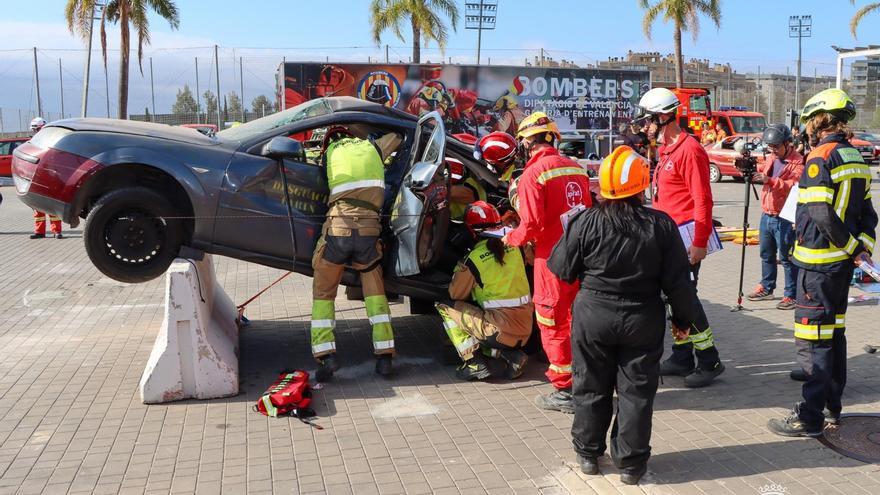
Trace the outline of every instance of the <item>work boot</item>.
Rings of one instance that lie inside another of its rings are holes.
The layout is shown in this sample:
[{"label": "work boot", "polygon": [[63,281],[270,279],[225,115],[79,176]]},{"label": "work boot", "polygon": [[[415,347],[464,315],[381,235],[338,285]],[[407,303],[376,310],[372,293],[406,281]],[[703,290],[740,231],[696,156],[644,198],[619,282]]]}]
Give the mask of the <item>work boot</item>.
[{"label": "work boot", "polygon": [[585,474],[590,475],[595,475],[599,474],[598,458],[594,457],[588,457],[578,454],[578,463],[579,461],[581,471]]},{"label": "work boot", "polygon": [[834,412],[826,408],[822,411],[825,419],[825,423],[836,426],[839,425],[840,420],[841,416],[841,412],[839,411]]},{"label": "work boot", "polygon": [[335,372],[339,369],[335,354],[328,354],[318,359],[319,363],[319,366],[315,373],[315,378],[317,382],[325,382],[330,380]]},{"label": "work boot", "polygon": [[34,233],[29,236],[30,239],[40,239],[45,238],[45,234]]},{"label": "work boot", "polygon": [[490,377],[491,373],[489,369],[484,356],[479,352],[473,354],[472,358],[467,360],[456,369],[456,377],[462,380],[466,381],[481,380]]},{"label": "work boot", "polygon": [[815,427],[807,424],[799,418],[798,409],[796,406],[792,411],[790,415],[782,419],[770,419],[767,425],[769,430],[773,433],[781,436],[792,437],[817,437],[822,436],[823,432],[822,426]]},{"label": "work boot", "polygon": [[56,233],[55,235],[54,233],[54,238],[57,239],[62,239],[63,237],[62,233]]},{"label": "work boot", "polygon": [[711,370],[706,370],[700,367],[699,367],[692,373],[686,376],[684,380],[685,386],[689,388],[699,388],[707,386],[718,376],[725,370],[724,366],[719,360]]},{"label": "work boot", "polygon": [[776,306],[777,309],[784,310],[793,310],[796,306],[796,300],[792,298],[788,297],[784,297]]},{"label": "work boot", "polygon": [[661,362],[660,371],[661,376],[686,376],[690,374],[694,371],[694,366],[682,364],[675,361],[671,358]]},{"label": "work boot", "polygon": [[540,409],[558,411],[569,414],[574,414],[574,403],[570,388],[557,390],[547,395],[540,395],[535,398],[535,403]]},{"label": "work boot", "polygon": [[383,354],[377,356],[375,368],[375,372],[379,375],[385,377],[390,377],[393,373],[392,354]]},{"label": "work boot", "polygon": [[501,351],[501,359],[507,363],[507,368],[505,371],[505,378],[512,380],[520,377],[521,376],[528,361],[528,356],[521,350],[507,349]]},{"label": "work boot", "polygon": [[789,375],[791,380],[804,382],[808,379],[806,372],[802,368],[798,368],[790,371]]},{"label": "work boot", "polygon": [[774,299],[773,292],[765,289],[762,285],[758,285],[751,293],[746,296],[748,300],[753,301],[771,300]]},{"label": "work boot", "polygon": [[645,463],[639,464],[641,465],[624,468],[620,470],[620,478],[621,482],[627,485],[636,485],[647,471],[647,464]]}]

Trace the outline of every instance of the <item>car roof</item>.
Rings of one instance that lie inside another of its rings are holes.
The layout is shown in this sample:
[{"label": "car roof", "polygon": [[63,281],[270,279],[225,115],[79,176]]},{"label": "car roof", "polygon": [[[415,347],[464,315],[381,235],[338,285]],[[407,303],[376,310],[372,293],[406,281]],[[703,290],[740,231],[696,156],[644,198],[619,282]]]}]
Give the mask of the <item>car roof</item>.
[{"label": "car roof", "polygon": [[403,118],[414,121],[418,120],[418,117],[398,109],[367,101],[359,98],[348,96],[340,96],[336,97],[328,97],[324,99],[329,105],[333,112],[355,111],[359,111],[389,116]]},{"label": "car roof", "polygon": [[764,115],[760,113],[752,111],[728,110],[723,111],[719,110],[712,113],[714,114],[732,117],[736,116],[745,117],[764,117]]}]

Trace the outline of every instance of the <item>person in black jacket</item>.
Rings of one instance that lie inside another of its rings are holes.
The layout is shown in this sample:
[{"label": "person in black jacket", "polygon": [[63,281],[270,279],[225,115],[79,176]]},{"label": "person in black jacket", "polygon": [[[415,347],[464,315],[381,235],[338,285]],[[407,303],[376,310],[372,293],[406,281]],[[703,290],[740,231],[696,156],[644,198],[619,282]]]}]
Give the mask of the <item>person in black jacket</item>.
[{"label": "person in black jacket", "polygon": [[573,307],[573,394],[576,406],[572,430],[573,444],[584,474],[598,474],[598,458],[604,454],[606,433],[612,421],[614,390],[618,392],[618,409],[611,435],[611,456],[625,484],[636,484],[645,472],[650,450],[653,404],[658,385],[666,318],[662,292],[672,309],[673,334],[678,338],[687,338],[689,322],[694,321],[697,304],[695,289],[689,278],[689,260],[676,224],[666,213],[642,206],[641,198],[650,181],[649,162],[627,146],[620,146],[602,162],[599,173],[602,201],[597,208],[586,209],[572,218],[563,236],[556,245],[548,262],[551,272],[566,282],[581,281],[581,287]]}]

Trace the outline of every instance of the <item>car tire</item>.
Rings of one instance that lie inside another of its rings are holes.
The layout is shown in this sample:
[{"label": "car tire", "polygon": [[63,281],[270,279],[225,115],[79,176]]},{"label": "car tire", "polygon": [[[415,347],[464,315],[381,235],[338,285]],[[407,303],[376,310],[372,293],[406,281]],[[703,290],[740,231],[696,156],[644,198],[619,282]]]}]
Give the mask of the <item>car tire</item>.
[{"label": "car tire", "polygon": [[718,166],[714,164],[710,164],[709,171],[709,179],[711,183],[717,183],[721,181],[722,175]]},{"label": "car tire", "polygon": [[142,187],[129,187],[113,191],[101,197],[88,214],[84,229],[84,238],[86,251],[93,264],[105,275],[120,282],[133,283],[145,282],[162,275],[177,256],[183,241],[183,225],[179,219],[166,219],[179,214],[167,198],[152,190]]}]

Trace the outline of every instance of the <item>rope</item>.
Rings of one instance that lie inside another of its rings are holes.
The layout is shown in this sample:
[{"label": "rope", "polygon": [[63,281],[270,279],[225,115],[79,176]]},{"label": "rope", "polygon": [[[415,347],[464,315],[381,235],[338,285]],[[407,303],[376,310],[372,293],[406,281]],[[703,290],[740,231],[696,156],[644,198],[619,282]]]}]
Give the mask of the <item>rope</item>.
[{"label": "rope", "polygon": [[285,272],[282,276],[254,295],[242,304],[237,306],[238,312],[238,317],[240,322],[246,307],[248,305],[272,287],[280,282],[289,275],[294,272]]}]

